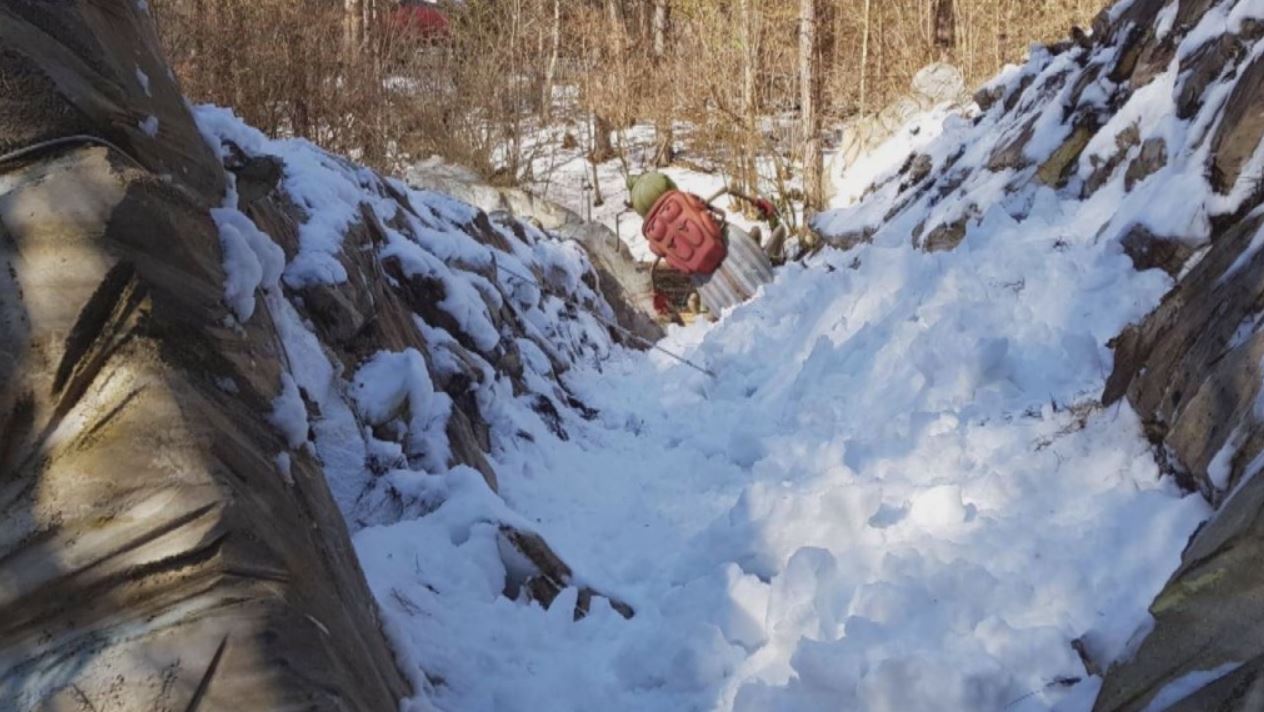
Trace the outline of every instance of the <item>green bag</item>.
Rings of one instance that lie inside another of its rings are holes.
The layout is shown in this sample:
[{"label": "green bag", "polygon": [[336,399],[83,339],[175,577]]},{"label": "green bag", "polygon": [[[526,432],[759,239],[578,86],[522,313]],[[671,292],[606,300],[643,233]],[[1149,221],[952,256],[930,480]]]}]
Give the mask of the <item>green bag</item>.
[{"label": "green bag", "polygon": [[628,178],[627,184],[629,189],[632,206],[635,212],[643,218],[647,216],[653,206],[663,194],[678,189],[675,183],[667,176],[660,172],[652,171],[641,175]]}]

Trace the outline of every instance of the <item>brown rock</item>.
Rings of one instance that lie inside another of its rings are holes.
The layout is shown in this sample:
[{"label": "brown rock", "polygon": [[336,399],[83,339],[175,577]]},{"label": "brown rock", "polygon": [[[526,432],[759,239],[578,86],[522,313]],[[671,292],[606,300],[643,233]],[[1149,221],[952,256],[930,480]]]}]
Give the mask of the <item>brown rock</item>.
[{"label": "brown rock", "polygon": [[1077,164],[1079,156],[1097,131],[1098,127],[1095,121],[1087,121],[1076,127],[1068,138],[1040,167],[1036,173],[1036,181],[1051,187],[1061,187],[1065,184],[1070,173]]},{"label": "brown rock", "polygon": [[1188,246],[1176,239],[1157,237],[1143,226],[1137,225],[1132,228],[1122,241],[1122,245],[1126,254],[1131,258],[1134,267],[1138,270],[1161,269],[1173,277],[1177,276],[1192,253]]},{"label": "brown rock", "polygon": [[1096,157],[1092,158],[1093,170],[1085,183],[1082,197],[1088,197],[1095,193],[1112,178],[1115,172],[1127,157],[1129,151],[1140,143],[1140,133],[1135,123],[1119,133],[1116,139],[1116,151],[1108,160],[1102,161]]},{"label": "brown rock", "polygon": [[965,238],[968,218],[964,216],[951,223],[942,224],[931,230],[925,239],[923,249],[927,252],[949,251],[956,248]]},{"label": "brown rock", "polygon": [[1032,164],[1025,154],[1025,148],[1033,137],[1035,120],[1033,119],[1015,136],[1007,142],[999,145],[993,152],[989,158],[987,166],[988,170],[995,172],[1001,172],[1007,170],[1019,170]]},{"label": "brown rock", "polygon": [[1130,192],[1139,183],[1158,171],[1167,164],[1168,157],[1164,139],[1157,137],[1148,140],[1143,144],[1139,155],[1129,166],[1125,174],[1125,190]]},{"label": "brown rock", "polygon": [[[1117,360],[1102,401],[1107,404],[1125,395],[1139,414],[1165,468],[1203,493],[1221,511],[1192,538],[1179,567],[1150,608],[1156,625],[1132,656],[1109,669],[1094,709],[1098,712],[1136,712],[1147,708],[1159,692],[1192,672],[1225,669],[1226,675],[1169,706],[1167,710],[1243,712],[1258,710],[1264,698],[1259,675],[1264,655],[1264,573],[1258,564],[1264,539],[1264,479],[1258,475],[1259,457],[1264,451],[1264,425],[1256,411],[1263,376],[1264,336],[1260,329],[1264,300],[1264,251],[1250,249],[1264,219],[1256,214],[1228,227],[1153,313],[1112,342]],[[1212,463],[1219,455],[1222,469],[1213,478]]]},{"label": "brown rock", "polygon": [[[90,147],[8,176],[0,204],[6,236],[0,249],[1,272],[14,278],[0,288],[0,306],[19,320],[4,319],[0,362],[19,364],[0,384],[0,417],[8,492],[0,509],[0,576],[6,583],[0,598],[0,647],[17,653],[0,666],[0,709],[79,709],[82,700],[114,699],[111,709],[211,708],[391,709],[407,691],[379,629],[374,603],[361,574],[342,517],[315,462],[300,454],[293,458],[287,482],[273,458],[287,446],[263,419],[280,387],[281,360],[266,310],[259,310],[241,332],[225,326],[218,235],[204,202],[144,172],[112,168],[105,149]],[[65,260],[76,268],[49,271],[38,265]],[[231,397],[217,383],[232,383]]]},{"label": "brown rock", "polygon": [[[525,558],[528,570],[518,573],[526,577],[519,581],[509,581],[510,585],[524,588],[530,600],[538,601],[547,609],[561,591],[574,584],[574,576],[571,568],[557,555],[540,535],[502,524],[500,530],[502,553],[508,550],[511,559],[517,559],[519,555]],[[631,619],[635,614],[631,606],[617,599],[602,594],[587,586],[581,586],[578,601],[573,616],[576,621],[589,614],[591,602],[595,597],[606,598],[613,609],[626,619]],[[507,567],[511,572],[519,567],[508,561]],[[513,596],[514,592],[506,590],[506,595]]]},{"label": "brown rock", "polygon": [[1264,58],[1259,58],[1243,71],[1226,103],[1223,118],[1212,140],[1212,182],[1219,192],[1227,193],[1233,189],[1244,167],[1256,150],[1264,134]]},{"label": "brown rock", "polygon": [[1188,119],[1196,115],[1203,105],[1205,95],[1212,82],[1219,78],[1228,68],[1236,64],[1243,56],[1244,48],[1234,36],[1224,34],[1205,44],[1182,62],[1179,70],[1183,79],[1180,85],[1176,101],[1178,118]]}]

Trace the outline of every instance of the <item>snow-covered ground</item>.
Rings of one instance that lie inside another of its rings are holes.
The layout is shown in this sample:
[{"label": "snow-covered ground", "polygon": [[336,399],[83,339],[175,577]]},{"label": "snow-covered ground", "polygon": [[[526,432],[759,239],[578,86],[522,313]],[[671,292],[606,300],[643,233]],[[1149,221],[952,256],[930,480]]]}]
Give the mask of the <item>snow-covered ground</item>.
[{"label": "snow-covered ground", "polygon": [[[1043,188],[1024,224],[990,212],[965,245],[950,253],[926,254],[892,238],[783,269],[766,292],[717,323],[674,329],[662,345],[714,370],[714,380],[661,354],[618,353],[599,370],[579,369],[566,382],[601,415],[593,422],[565,414],[570,439],[498,437],[494,452],[504,500],[463,469],[430,480],[437,509],[421,519],[360,531],[355,542],[404,665],[431,675],[430,704],[449,710],[936,710],[1088,710],[1099,682],[1087,676],[1071,642],[1080,637],[1095,661],[1114,660],[1147,628],[1147,605],[1177,564],[1184,542],[1209,509],[1161,479],[1135,414],[1124,404],[1104,411],[1094,406],[1112,360],[1105,342],[1148,311],[1171,285],[1161,272],[1138,273],[1116,247],[1097,241]],[[496,521],[520,521],[541,532],[588,584],[626,599],[638,613],[628,622],[601,604],[586,620],[571,621],[574,588],[549,610],[502,597],[507,571],[497,548]],[[943,116],[874,156],[866,170],[876,175],[898,169],[910,147],[934,140]]]},{"label": "snow-covered ground", "polygon": [[[895,221],[876,233],[872,243],[788,266],[753,300],[710,323],[672,329],[662,346],[708,368],[713,378],[658,352],[623,352],[594,331],[562,380],[597,416],[562,409],[558,427],[546,427],[503,381],[486,382],[476,394],[490,424],[499,496],[470,467],[445,468],[438,420],[451,405],[426,376],[451,366],[413,351],[370,358],[354,376],[354,400],[338,411],[337,378],[305,327],[274,293],[267,302],[298,359],[294,378],[328,413],[346,411],[346,430],[314,429],[336,495],[353,518],[354,542],[401,665],[419,692],[408,708],[455,710],[863,710],[871,712],[1088,710],[1097,688],[1071,645],[1075,639],[1100,664],[1124,655],[1150,622],[1146,607],[1178,562],[1183,543],[1209,512],[1202,498],[1183,495],[1159,473],[1136,416],[1126,403],[1105,410],[1095,405],[1112,361],[1106,342],[1151,309],[1172,284],[1162,271],[1137,272],[1114,240],[1097,237],[1117,206],[1116,193],[1074,203],[1041,186],[1006,196],[1007,173],[981,172],[962,188],[981,206],[967,241],[953,251],[929,254],[909,245],[909,221],[964,207],[965,199]],[[501,522],[542,533],[586,585],[631,603],[637,614],[627,621],[599,598],[590,616],[574,622],[575,587],[549,608],[504,596],[514,557],[502,549]],[[383,478],[410,502],[389,518],[356,493],[368,438],[349,413],[353,405],[368,422],[406,398],[421,451]],[[965,147],[960,166],[981,166],[987,156],[967,143],[995,127],[933,113],[846,175],[838,206],[850,205],[871,178],[895,172],[913,147],[941,160]],[[392,230],[389,249],[458,288],[488,256],[459,233],[414,224],[412,240]],[[314,219],[346,223],[332,208],[375,180],[326,161],[328,191],[287,174],[287,191],[306,196]],[[297,259],[279,274],[260,253],[255,283],[327,278],[337,248],[306,229]],[[515,269],[558,267],[576,290],[583,260],[539,234]],[[562,348],[570,337],[551,326],[563,310],[536,291],[512,301]],[[474,335],[497,336],[476,295],[442,305]],[[882,191],[826,221],[875,226],[891,201]],[[522,344],[530,389],[547,394],[551,370],[541,347]],[[413,194],[433,218],[463,208],[434,194]],[[260,150],[294,152],[301,168],[307,148],[248,137]],[[1032,143],[1052,150],[1062,134],[1056,125]],[[445,333],[418,322],[440,355]],[[239,253],[259,252],[245,229],[238,229]],[[335,460],[354,449],[343,473]],[[679,174],[688,190],[709,192]]]}]

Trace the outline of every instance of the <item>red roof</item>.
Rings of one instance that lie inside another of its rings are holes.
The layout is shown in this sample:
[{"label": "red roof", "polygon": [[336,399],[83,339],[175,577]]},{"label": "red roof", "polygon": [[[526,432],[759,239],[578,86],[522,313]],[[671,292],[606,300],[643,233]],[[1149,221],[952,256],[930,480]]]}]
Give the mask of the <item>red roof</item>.
[{"label": "red roof", "polygon": [[423,4],[411,4],[398,7],[392,14],[391,18],[393,26],[428,39],[441,38],[447,36],[449,29],[449,24],[445,15],[437,8]]}]

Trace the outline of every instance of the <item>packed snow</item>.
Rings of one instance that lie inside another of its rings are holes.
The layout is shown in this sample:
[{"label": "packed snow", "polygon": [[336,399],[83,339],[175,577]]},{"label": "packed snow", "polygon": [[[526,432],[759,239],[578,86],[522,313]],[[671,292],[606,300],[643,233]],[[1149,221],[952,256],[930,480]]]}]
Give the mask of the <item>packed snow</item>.
[{"label": "packed snow", "polygon": [[[1184,540],[1209,512],[1200,497],[1185,497],[1159,475],[1134,413],[1124,406],[1101,412],[1090,406],[1110,364],[1104,342],[1166,287],[1085,241],[1051,261],[1005,233],[973,250],[932,258],[902,246],[875,246],[785,271],[758,301],[727,315],[721,323],[675,330],[665,344],[716,371],[714,381],[661,355],[618,354],[602,372],[580,372],[567,380],[601,414],[595,423],[568,416],[569,440],[499,438],[495,456],[503,503],[468,470],[449,473],[427,484],[438,507],[422,519],[361,531],[355,542],[394,641],[413,666],[445,681],[429,692],[437,708],[465,710],[604,709],[870,710],[1034,710],[1054,708],[1084,671],[1070,644],[1080,636],[1098,661],[1115,659],[1147,622],[1146,606],[1177,564]],[[625,598],[638,612],[629,622],[605,608],[575,623],[563,601],[549,611],[503,598],[506,565],[497,554],[496,522],[511,516],[530,521],[593,586]]]}]

